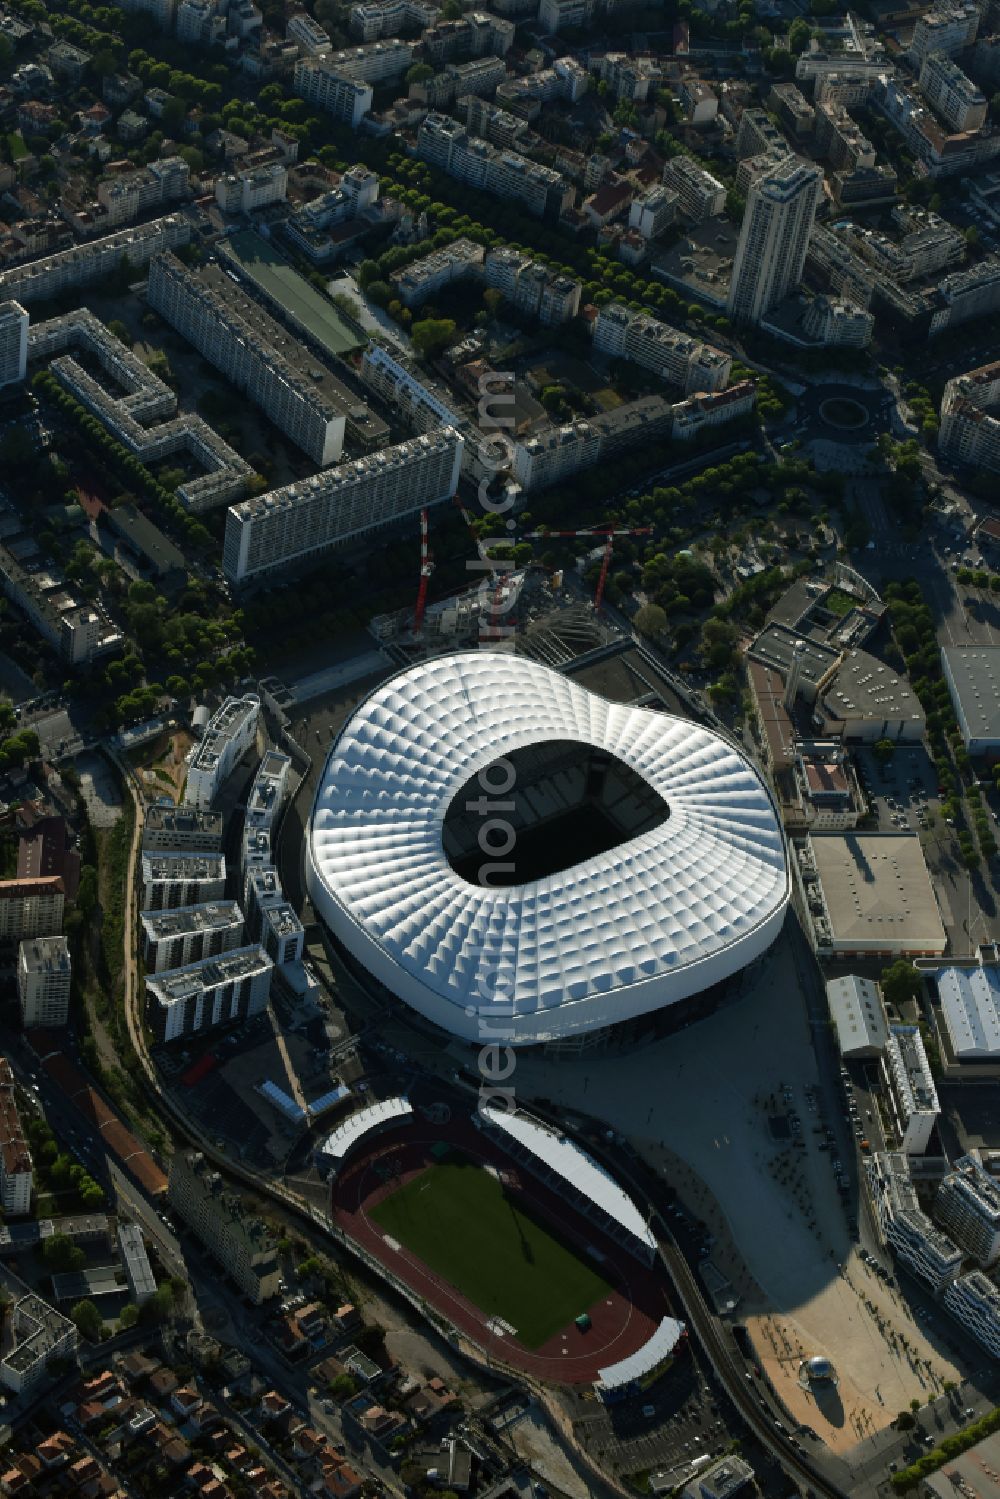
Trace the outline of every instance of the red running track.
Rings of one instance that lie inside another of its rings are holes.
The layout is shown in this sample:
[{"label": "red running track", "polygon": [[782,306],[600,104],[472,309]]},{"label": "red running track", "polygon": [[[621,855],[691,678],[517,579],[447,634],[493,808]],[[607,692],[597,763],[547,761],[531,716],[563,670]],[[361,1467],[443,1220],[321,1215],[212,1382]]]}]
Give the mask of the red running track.
[{"label": "red running track", "polygon": [[[648,1341],[662,1317],[670,1313],[665,1275],[660,1269],[643,1265],[503,1152],[497,1145],[463,1118],[434,1126],[418,1119],[372,1141],[371,1147],[350,1163],[333,1183],[332,1214],[338,1225],[470,1339],[507,1364],[548,1383],[592,1384],[600,1369],[631,1355]],[[605,1257],[596,1267],[615,1290],[588,1310],[592,1326],[584,1333],[573,1323],[535,1351],[526,1348],[510,1335],[490,1330],[487,1316],[405,1248],[389,1246],[382,1229],[367,1216],[373,1207],[433,1163],[430,1148],[440,1140],[456,1147],[464,1154],[498,1170],[535,1215],[585,1255],[589,1245]],[[393,1159],[392,1179],[388,1181],[374,1170],[377,1160]]]}]

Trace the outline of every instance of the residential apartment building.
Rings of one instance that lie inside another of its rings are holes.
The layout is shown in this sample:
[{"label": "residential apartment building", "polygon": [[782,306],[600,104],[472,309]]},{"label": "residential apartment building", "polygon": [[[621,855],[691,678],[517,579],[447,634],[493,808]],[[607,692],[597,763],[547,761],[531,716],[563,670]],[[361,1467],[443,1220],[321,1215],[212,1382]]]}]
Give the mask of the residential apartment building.
[{"label": "residential apartment building", "polygon": [[256,1015],[267,1007],[273,962],[259,946],[243,946],[175,969],[145,976],[146,1018],[155,1039],[161,1043],[167,1043]]},{"label": "residential apartment building", "polygon": [[727,310],[736,322],[758,324],[769,310],[799,288],[824,176],[819,167],[791,157],[751,183],[734,260]]},{"label": "residential apartment building", "polygon": [[142,853],[175,853],[187,855],[203,854],[222,856],[223,819],[220,813],[200,810],[190,806],[176,806],[170,801],[153,804],[147,809],[143,825]]},{"label": "residential apartment building", "polygon": [[923,1154],[926,1150],[940,1112],[940,1108],[930,1068],[919,1030],[913,1026],[892,1025],[882,1056],[882,1072],[886,1084],[885,1097],[893,1132],[899,1139],[902,1151],[909,1156]]},{"label": "residential apartment building", "polygon": [[956,1160],[951,1171],[939,1187],[934,1206],[935,1218],[955,1242],[972,1257],[980,1268],[988,1268],[1000,1260],[1000,1186],[985,1169],[975,1155],[966,1155]]},{"label": "residential apartment building", "polygon": [[179,41],[198,47],[206,47],[226,41],[227,23],[224,7],[225,0],[179,0],[176,17],[176,34]]},{"label": "residential apartment building", "polygon": [[1000,1289],[980,1270],[975,1270],[945,1287],[943,1303],[952,1316],[995,1358],[1000,1359]]},{"label": "residential apartment building", "polygon": [[725,425],[751,415],[756,405],[757,389],[754,380],[742,380],[723,390],[697,393],[674,405],[672,435],[676,441],[690,440],[708,428]]},{"label": "residential apartment building", "polygon": [[22,1026],[25,1030],[35,1027],[61,1027],[68,1023],[72,973],[68,941],[63,935],[47,935],[21,940],[18,951],[17,982]]},{"label": "residential apartment building", "polygon": [[371,85],[352,76],[344,75],[325,57],[303,59],[296,65],[294,76],[294,88],[297,95],[327,112],[335,119],[356,128],[371,109],[373,97]]},{"label": "residential apartment building", "polygon": [[235,505],[228,511],[223,554],[223,568],[227,578],[235,585],[279,573],[313,560],[352,537],[371,533],[395,520],[451,498],[457,487],[464,445],[460,434],[451,428],[443,428]]},{"label": "residential apartment building", "polygon": [[8,944],[35,937],[47,937],[59,933],[62,929],[65,901],[65,887],[61,876],[45,876],[34,878],[1,880],[0,885],[0,943]]},{"label": "residential apartment building", "polygon": [[485,254],[483,246],[464,238],[460,238],[412,262],[392,276],[392,282],[399,298],[406,307],[416,308],[452,281],[463,278],[481,269]]},{"label": "residential apartment building", "polygon": [[218,205],[227,214],[247,214],[285,200],[287,192],[287,169],[282,162],[271,162],[258,167],[221,176],[216,181],[215,194]]},{"label": "residential apartment building", "polygon": [[987,114],[987,101],[984,94],[947,54],[937,51],[926,54],[920,70],[919,87],[926,100],[939,116],[954,130],[959,132],[979,130],[985,123]]},{"label": "residential apartment building", "polygon": [[0,387],[23,381],[26,374],[29,313],[15,301],[8,301],[0,304]]},{"label": "residential apartment building", "polygon": [[173,214],[154,220],[0,273],[0,298],[14,299],[22,303],[55,297],[61,292],[90,284],[120,269],[124,258],[138,271],[158,254],[189,242],[191,237],[191,222],[186,218]]},{"label": "residential apartment building", "polygon": [[295,42],[303,56],[317,56],[332,51],[332,43],[329,35],[325,29],[306,12],[302,11],[289,18],[286,27],[286,37]]},{"label": "residential apartment building", "polygon": [[534,318],[543,326],[557,326],[570,320],[578,314],[582,288],[580,283],[561,273],[554,272],[541,263],[507,247],[489,250],[483,262],[483,277],[488,286],[500,291],[508,302],[517,310]]},{"label": "residential apartment building", "polygon": [[283,806],[287,795],[292,763],[290,757],[270,748],[263,756],[248,797],[245,816],[245,827],[270,829],[274,824]]},{"label": "residential apartment building", "polygon": [[623,52],[616,52],[590,59],[590,65],[597,73],[600,80],[608,83],[608,89],[615,99],[631,102],[647,102],[650,87],[656,89],[662,84],[663,72],[659,65],[651,58],[635,57]]},{"label": "residential apartment building", "polygon": [[378,177],[360,166],[354,166],[342,175],[339,186],[318,196],[296,209],[284,222],[283,232],[293,245],[316,264],[322,264],[337,257],[344,245],[335,231],[339,225],[358,218],[376,206],[379,193]]},{"label": "residential apartment building", "polygon": [[449,117],[431,113],[422,123],[418,134],[417,155],[459,180],[502,199],[518,202],[529,212],[539,217],[557,218],[564,208],[571,205],[575,195],[572,187],[559,173],[508,150],[501,150],[480,139],[470,136],[465,127]]},{"label": "residential apartment building", "polygon": [[240,698],[228,697],[213,714],[190,758],[184,803],[204,811],[210,808],[216,796],[247,750],[255,744],[260,705],[259,697],[247,694]]},{"label": "residential apartment building", "polygon": [[33,1187],[33,1173],[31,1156],[23,1132],[16,1101],[14,1076],[7,1059],[0,1056],[0,1198],[5,1216],[24,1216],[30,1213]]},{"label": "residential apartment building", "polygon": [[[474,476],[483,477],[487,472],[492,477],[503,463],[490,449],[490,429],[476,426],[466,415],[455,409],[450,393],[442,390],[425,376],[418,379],[411,368],[376,344],[371,344],[363,357],[360,375],[364,384],[378,394],[417,433],[431,432],[446,427],[454,428],[463,439],[462,468]],[[481,456],[481,449],[488,452]]]},{"label": "residential apartment building", "polygon": [[920,1208],[906,1156],[901,1153],[874,1153],[865,1159],[864,1166],[877,1223],[882,1237],[896,1257],[935,1292],[939,1292],[956,1279],[962,1269],[963,1251],[925,1215]]},{"label": "residential apartment building", "polygon": [[279,876],[273,868],[261,866],[250,870],[247,879],[247,894],[248,920],[255,938],[277,967],[302,961],[304,946],[304,929],[298,916],[284,895]]},{"label": "residential apartment building", "polygon": [[243,945],[244,923],[242,911],[235,901],[224,900],[157,912],[144,912],[141,916],[144,964],[147,972],[160,973],[192,964]]},{"label": "residential apartment building", "polygon": [[153,162],[148,167],[103,178],[97,185],[97,199],[107,215],[107,225],[113,227],[131,222],[139,216],[183,199],[190,195],[190,170],[187,163],[177,155]]},{"label": "residential apartment building", "polygon": [[[502,60],[488,55],[459,64],[450,64],[432,77],[415,82],[410,87],[409,96],[416,104],[423,104],[434,111],[449,107],[458,100],[476,98],[490,99],[507,78],[506,65]],[[496,144],[510,145],[510,141],[502,140]]]},{"label": "residential apartment building", "polygon": [[0,1357],[0,1384],[19,1395],[27,1395],[44,1380],[50,1360],[73,1360],[79,1341],[78,1330],[73,1322],[59,1313],[39,1296],[24,1287],[24,1293],[16,1295],[8,1314],[10,1334],[4,1341],[5,1352]]},{"label": "residential apartment building", "polygon": [[560,426],[553,426],[514,443],[512,471],[517,482],[528,492],[538,491],[568,478],[597,461],[600,453],[600,438],[590,422],[580,420]]},{"label": "residential apartment building", "polygon": [[417,44],[393,37],[352,48],[332,52],[321,60],[324,67],[328,65],[341,76],[371,86],[398,79],[405,73],[413,62]]},{"label": "residential apartment building", "polygon": [[421,49],[429,64],[436,66],[459,57],[479,57],[491,54],[501,58],[508,52],[513,42],[515,30],[513,23],[484,11],[471,11],[458,18],[446,20],[438,20],[421,35]]},{"label": "residential apartment building", "polygon": [[810,303],[803,317],[802,330],[808,337],[824,347],[866,348],[872,341],[875,321],[873,315],[847,300],[819,293]]},{"label": "residential apartment building", "polygon": [[590,80],[589,75],[581,63],[571,57],[557,58],[550,68],[500,81],[496,89],[496,101],[505,109],[529,121],[533,120],[539,115],[544,104],[558,99],[574,104],[588,91]]},{"label": "residential apartment building", "polygon": [[668,382],[681,387],[685,393],[721,391],[727,385],[732,363],[731,356],[643,313],[634,312],[621,304],[611,304],[601,309],[593,326],[594,348],[612,357],[627,359],[653,372]]},{"label": "residential apartment building", "polygon": [[[217,265],[190,272],[174,255],[159,256],[151,267],[147,291],[148,303],[241,391],[262,408],[263,413],[316,463],[324,466],[337,460],[342,453],[347,414],[357,400],[291,335],[234,284]],[[310,371],[319,368],[321,379],[310,378]]]},{"label": "residential apartment building", "polygon": [[226,876],[225,858],[222,854],[150,853],[141,855],[141,911],[152,913],[218,901],[224,897]]},{"label": "residential apartment building", "polygon": [[[196,514],[241,498],[252,473],[249,465],[197,414],[172,415],[177,407],[177,394],[146,367],[145,363],[107,329],[91,311],[81,308],[32,327],[28,339],[29,361],[51,360],[51,372],[120,442],[145,463],[155,464],[177,453],[185,453],[198,471],[176,487],[179,501]],[[108,380],[97,380],[78,360],[79,353],[86,355],[88,364],[98,364]]]},{"label": "residential apartment building", "polygon": [[546,28],[547,32],[553,35],[568,27],[586,28],[590,23],[595,10],[596,0],[541,0],[538,11],[538,22]]},{"label": "residential apartment building", "polygon": [[767,101],[769,109],[776,113],[784,126],[797,138],[806,138],[812,134],[815,122],[815,110],[795,84],[790,82],[779,82],[771,85]]},{"label": "residential apartment building", "polygon": [[914,26],[909,52],[911,61],[919,67],[930,53],[937,52],[951,56],[975,42],[980,18],[980,7],[971,0],[945,0],[941,3],[918,17]]},{"label": "residential apartment building", "polygon": [[364,0],[351,6],[349,17],[349,28],[351,36],[364,43],[371,42],[383,37],[396,35],[407,26],[422,30],[433,25],[439,16],[438,7],[427,0]]},{"label": "residential apartment building", "polygon": [[72,592],[63,579],[37,563],[31,567],[21,564],[7,547],[0,545],[0,590],[30,621],[39,634],[64,661],[74,665],[84,664],[121,644],[122,636],[97,609],[83,602]]},{"label": "residential apartment building", "polygon": [[752,106],[743,110],[740,118],[736,144],[736,153],[739,160],[767,152],[774,152],[782,157],[789,155],[788,144],[781,130],[775,125],[768,112],[762,108]]},{"label": "residential apartment building", "polygon": [[915,90],[896,79],[888,79],[878,96],[879,106],[887,118],[895,127],[925,173],[932,178],[967,175],[1000,155],[1000,132],[994,133],[986,129],[948,132],[926,107]]},{"label": "residential apartment building", "polygon": [[678,208],[693,223],[697,224],[708,218],[720,215],[725,210],[726,190],[722,183],[688,157],[677,156],[665,164],[661,182],[677,196]]},{"label": "residential apartment building", "polygon": [[989,317],[1000,309],[1000,256],[992,255],[965,270],[956,271],[943,278],[935,290],[929,332],[932,336],[948,328],[969,320]]},{"label": "residential apartment building", "polygon": [[993,363],[954,377],[945,384],[940,411],[941,422],[938,439],[939,451],[953,461],[994,472],[1000,472],[1000,363]]},{"label": "residential apartment building", "polygon": [[911,224],[911,215],[901,215],[897,209],[894,218],[906,231],[900,240],[894,240],[880,231],[853,227],[848,238],[861,257],[871,263],[881,275],[888,277],[901,286],[960,264],[966,253],[965,236],[936,215],[927,215]]},{"label": "residential apartment building", "polygon": [[815,116],[815,146],[817,151],[828,159],[834,169],[870,169],[876,165],[876,150],[842,105],[830,102],[816,107]]},{"label": "residential apartment building", "polygon": [[528,121],[504,109],[473,93],[463,97],[464,120],[471,134],[503,148],[516,148],[529,133]]},{"label": "residential apartment building", "polygon": [[187,1225],[206,1246],[226,1272],[256,1305],[278,1294],[281,1274],[275,1241],[263,1221],[248,1210],[239,1194],[226,1188],[221,1177],[197,1151],[177,1150],[171,1158],[168,1200]]},{"label": "residential apartment building", "polygon": [[653,186],[645,196],[634,200],[630,207],[629,221],[630,227],[636,229],[647,242],[657,239],[675,220],[680,202],[678,194],[666,186]]},{"label": "residential apartment building", "polygon": [[846,66],[843,70],[823,73],[815,78],[813,105],[836,103],[849,110],[855,107],[866,108],[870,106],[880,85],[878,72]]}]

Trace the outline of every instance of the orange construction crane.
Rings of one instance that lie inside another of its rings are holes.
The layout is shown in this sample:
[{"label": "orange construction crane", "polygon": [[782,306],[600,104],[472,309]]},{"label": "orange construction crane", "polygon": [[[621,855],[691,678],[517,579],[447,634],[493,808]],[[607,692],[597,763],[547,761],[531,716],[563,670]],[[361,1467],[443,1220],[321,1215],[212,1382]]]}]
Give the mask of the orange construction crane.
[{"label": "orange construction crane", "polygon": [[413,634],[417,636],[421,635],[426,605],[429,582],[434,566],[429,549],[429,524],[428,511],[425,507],[420,514],[421,559],[420,572],[420,582],[414,616]]}]

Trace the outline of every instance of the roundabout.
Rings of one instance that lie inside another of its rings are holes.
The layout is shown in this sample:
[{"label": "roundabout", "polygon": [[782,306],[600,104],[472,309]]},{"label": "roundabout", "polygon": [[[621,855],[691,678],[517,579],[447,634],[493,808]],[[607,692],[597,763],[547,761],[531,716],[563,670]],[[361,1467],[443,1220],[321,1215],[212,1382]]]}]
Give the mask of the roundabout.
[{"label": "roundabout", "polygon": [[841,396],[835,396],[823,401],[818,409],[821,420],[830,426],[842,431],[857,431],[869,425],[869,414],[864,405],[854,399]]},{"label": "roundabout", "polygon": [[810,388],[798,398],[799,418],[808,424],[808,439],[847,445],[871,445],[889,425],[885,390],[880,386],[870,388],[841,381],[830,381]]}]

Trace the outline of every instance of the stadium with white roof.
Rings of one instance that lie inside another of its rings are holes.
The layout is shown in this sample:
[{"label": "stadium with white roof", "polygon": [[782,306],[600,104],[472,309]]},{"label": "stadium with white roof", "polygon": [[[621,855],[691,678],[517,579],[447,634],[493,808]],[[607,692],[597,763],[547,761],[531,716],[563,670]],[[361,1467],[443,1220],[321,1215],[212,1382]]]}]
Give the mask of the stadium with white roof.
[{"label": "stadium with white roof", "polygon": [[347,950],[385,987],[446,1032],[473,1042],[489,1039],[524,1045],[578,1038],[691,999],[732,977],[764,953],[781,930],[790,891],[785,845],[774,804],[759,775],[740,749],[692,721],[602,699],[566,676],[522,657],[476,650],[439,657],[408,668],[376,688],[341,729],[319,780],[306,841],[307,887],[318,916]]}]

